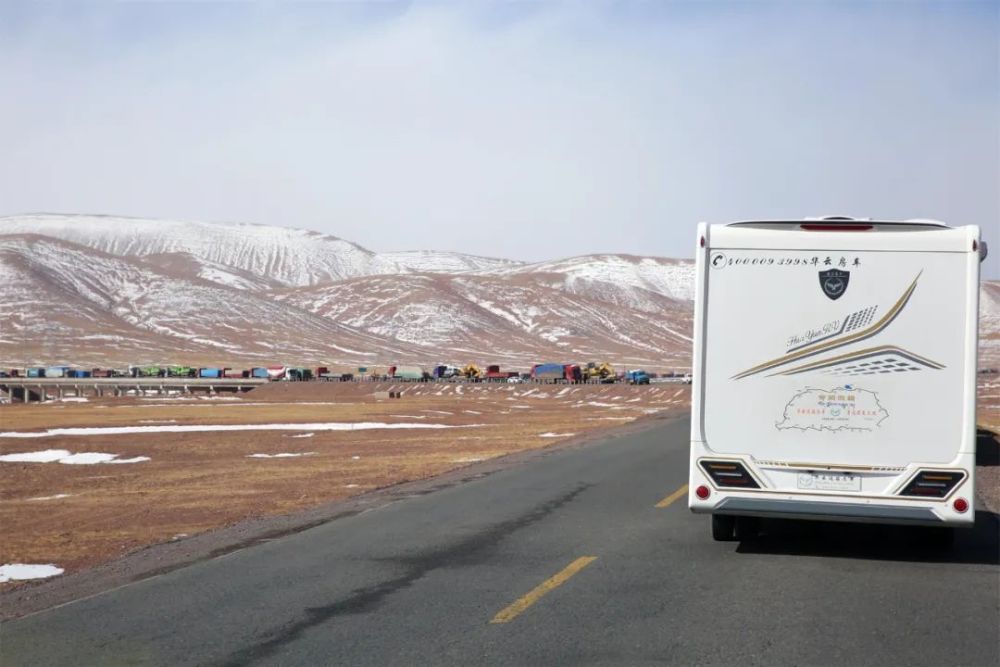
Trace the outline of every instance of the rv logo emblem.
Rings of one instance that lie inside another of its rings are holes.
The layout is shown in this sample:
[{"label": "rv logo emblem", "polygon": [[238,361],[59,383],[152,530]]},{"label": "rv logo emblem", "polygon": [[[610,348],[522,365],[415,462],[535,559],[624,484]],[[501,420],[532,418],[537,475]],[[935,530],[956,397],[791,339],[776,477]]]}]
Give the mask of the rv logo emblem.
[{"label": "rv logo emblem", "polygon": [[823,293],[830,299],[835,300],[841,297],[848,287],[850,272],[837,269],[832,269],[819,272],[819,280]]}]

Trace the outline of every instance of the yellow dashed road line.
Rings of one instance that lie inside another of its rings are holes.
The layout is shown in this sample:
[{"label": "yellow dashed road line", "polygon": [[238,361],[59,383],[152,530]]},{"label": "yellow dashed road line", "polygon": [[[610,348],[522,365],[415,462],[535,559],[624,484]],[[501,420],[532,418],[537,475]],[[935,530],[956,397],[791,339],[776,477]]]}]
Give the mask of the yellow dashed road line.
[{"label": "yellow dashed road line", "polygon": [[496,614],[490,623],[495,624],[506,623],[512,620],[522,613],[549,592],[561,585],[596,559],[592,556],[584,556],[575,560],[560,572],[544,582]]},{"label": "yellow dashed road line", "polygon": [[686,495],[688,491],[688,484],[685,484],[663,499],[654,506],[657,508],[665,508],[667,507],[680,498]]}]

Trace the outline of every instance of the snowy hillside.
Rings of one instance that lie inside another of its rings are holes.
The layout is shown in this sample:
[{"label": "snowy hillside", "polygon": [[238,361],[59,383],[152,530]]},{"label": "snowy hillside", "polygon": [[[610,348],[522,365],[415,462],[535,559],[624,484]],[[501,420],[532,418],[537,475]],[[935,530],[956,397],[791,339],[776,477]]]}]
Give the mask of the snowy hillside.
[{"label": "snowy hillside", "polygon": [[518,267],[524,263],[510,260],[477,256],[458,253],[431,251],[400,251],[379,253],[379,257],[403,270],[411,272],[442,273],[458,273],[474,271],[484,271]]},{"label": "snowy hillside", "polygon": [[518,264],[510,261],[462,255],[458,253],[412,252],[377,254],[345,240],[311,231],[282,227],[236,223],[211,223],[84,215],[36,214],[0,217],[0,234],[38,234],[71,242],[114,255],[129,257],[182,253],[207,264],[201,276],[229,286],[247,288],[248,284],[227,274],[235,271],[252,274],[257,279],[288,286],[315,285],[353,277],[421,271],[447,272],[497,268]]},{"label": "snowy hillside", "polygon": [[[527,274],[552,274],[552,280],[557,281],[560,288],[576,293],[588,293],[594,288],[607,290],[613,288],[613,292],[607,291],[608,297],[621,299],[623,304],[627,304],[637,289],[683,300],[693,300],[694,265],[691,261],[661,258],[602,254],[576,257],[554,261],[531,264],[495,271],[502,275]],[[642,296],[635,298],[642,301]]]},{"label": "snowy hillside", "polygon": [[[0,366],[64,362],[81,364],[179,362],[197,364],[266,362],[315,364],[332,363],[493,363],[527,365],[543,361],[602,361],[654,369],[680,369],[689,364],[694,270],[692,261],[613,254],[588,255],[532,264],[449,252],[423,251],[375,253],[347,241],[309,231],[255,225],[160,221],[98,216],[23,215],[0,218]],[[981,295],[981,366],[1000,367],[1000,283],[984,283]]]},{"label": "snowy hillside", "polygon": [[440,351],[440,358],[473,360],[490,358],[527,364],[544,359],[609,359],[626,364],[683,367],[690,353],[690,305],[659,295],[648,294],[649,301],[660,300],[656,314],[541,285],[532,276],[426,275],[380,276],[347,280],[333,285],[297,289],[275,297],[300,308],[367,332]]},{"label": "snowy hillside", "polygon": [[196,277],[184,278],[163,273],[134,258],[117,257],[58,240],[31,235],[0,236],[0,280],[3,284],[0,314],[0,358],[13,363],[100,363],[104,360],[146,363],[186,359],[207,363],[252,359],[353,360],[415,356],[412,346],[373,336],[246,291],[224,288]]},{"label": "snowy hillside", "polygon": [[102,216],[66,215],[22,215],[0,218],[0,234],[32,233],[61,239],[117,256],[140,256],[167,253],[187,253],[196,258],[241,270],[288,285],[308,285],[350,277],[387,272],[398,272],[398,268],[357,245],[334,237],[297,229],[235,223],[210,223],[155,220]]},{"label": "snowy hillside", "polygon": [[980,335],[979,364],[980,368],[1000,368],[1000,281],[983,282],[980,294]]}]

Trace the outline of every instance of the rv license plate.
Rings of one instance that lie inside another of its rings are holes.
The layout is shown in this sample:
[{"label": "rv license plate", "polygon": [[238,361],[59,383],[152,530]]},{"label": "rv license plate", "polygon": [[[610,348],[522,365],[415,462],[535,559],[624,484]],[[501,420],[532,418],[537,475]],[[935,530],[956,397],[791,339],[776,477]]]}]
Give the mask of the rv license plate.
[{"label": "rv license plate", "polygon": [[798,488],[802,490],[841,491],[861,491],[861,478],[856,475],[841,473],[821,473],[807,472],[798,474],[797,483]]}]

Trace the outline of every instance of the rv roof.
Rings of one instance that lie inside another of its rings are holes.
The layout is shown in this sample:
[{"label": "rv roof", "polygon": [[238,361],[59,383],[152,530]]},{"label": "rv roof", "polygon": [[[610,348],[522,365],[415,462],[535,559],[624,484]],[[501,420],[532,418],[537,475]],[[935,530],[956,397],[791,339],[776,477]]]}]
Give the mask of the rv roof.
[{"label": "rv roof", "polygon": [[842,216],[827,216],[823,217],[810,217],[792,220],[787,219],[779,220],[758,220],[738,221],[726,224],[726,226],[757,226],[765,228],[774,228],[779,226],[792,225],[800,226],[804,224],[829,223],[839,226],[848,227],[855,225],[886,227],[902,227],[912,230],[916,228],[933,229],[950,229],[951,227],[943,222],[930,219],[884,220],[877,220],[870,218],[854,218]]}]

